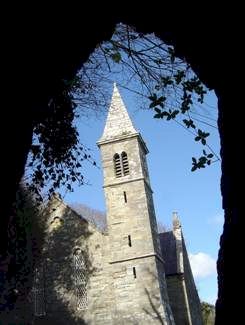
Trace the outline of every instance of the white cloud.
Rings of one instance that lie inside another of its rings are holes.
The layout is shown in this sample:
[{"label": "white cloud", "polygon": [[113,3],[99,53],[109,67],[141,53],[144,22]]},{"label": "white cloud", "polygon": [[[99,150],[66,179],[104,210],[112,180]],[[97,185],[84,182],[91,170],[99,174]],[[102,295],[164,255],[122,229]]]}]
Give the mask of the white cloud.
[{"label": "white cloud", "polygon": [[224,216],[222,214],[218,214],[208,219],[208,223],[212,225],[223,225],[224,220]]},{"label": "white cloud", "polygon": [[199,278],[204,278],[216,273],[216,261],[212,257],[205,253],[201,252],[200,252],[196,254],[189,254],[189,258],[193,275],[196,279]]}]

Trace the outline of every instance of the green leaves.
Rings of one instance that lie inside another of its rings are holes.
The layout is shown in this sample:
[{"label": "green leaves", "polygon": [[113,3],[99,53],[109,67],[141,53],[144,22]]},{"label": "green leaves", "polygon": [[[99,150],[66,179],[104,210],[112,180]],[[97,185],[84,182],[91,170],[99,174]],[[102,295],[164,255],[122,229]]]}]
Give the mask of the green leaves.
[{"label": "green leaves", "polygon": [[191,106],[193,103],[192,99],[191,94],[188,94],[185,90],[183,94],[183,95],[181,99],[182,99],[181,107],[181,111],[183,114],[187,112],[189,109],[190,111]]},{"label": "green leaves", "polygon": [[198,130],[198,136],[195,137],[195,141],[202,141],[200,142],[204,145],[206,145],[206,139],[210,134],[211,133],[206,133],[202,131],[199,129]]},{"label": "green leaves", "polygon": [[185,76],[185,71],[183,70],[178,70],[176,74],[174,76],[175,81],[177,85],[181,83],[181,82]]},{"label": "green leaves", "polygon": [[[166,101],[166,97],[164,96],[157,97],[156,93],[154,93],[154,94],[148,97],[151,101],[149,108],[154,108],[154,109],[156,113],[154,116],[154,118],[158,118],[158,119],[166,117],[166,121],[167,119],[168,121],[175,118],[179,113],[179,110],[174,110],[173,112],[170,108],[168,111],[163,110],[164,106],[164,102]],[[160,108],[158,107],[155,106],[160,106]]]},{"label": "green leaves", "polygon": [[166,97],[164,96],[157,97],[156,93],[154,93],[154,94],[148,97],[151,101],[151,103],[149,107],[152,108],[157,107],[155,106],[159,106],[163,108],[164,106],[164,102],[166,101]]},{"label": "green leaves", "polygon": [[199,77],[195,76],[191,78],[190,79],[183,82],[183,90],[185,91],[192,92],[190,93],[195,92],[198,96],[198,102],[204,103],[203,102],[204,96],[207,92],[204,87],[202,83],[198,78]]},{"label": "green leaves", "polygon": [[167,85],[172,85],[174,82],[170,76],[161,76],[161,77],[160,79],[163,86],[164,87],[169,86]]},{"label": "green leaves", "polygon": [[162,118],[166,117],[167,122],[168,121],[172,119],[176,119],[174,118],[178,115],[179,111],[177,110],[173,110],[175,111],[169,110],[168,112],[166,111],[161,111],[161,109],[157,108],[153,109],[158,113],[154,115],[154,118]]},{"label": "green leaves", "polygon": [[110,56],[112,60],[116,63],[120,63],[120,62],[122,58],[121,59],[121,55],[118,51],[113,53],[110,55]]},{"label": "green leaves", "polygon": [[191,128],[190,127],[195,129],[196,127],[192,119],[186,120],[188,119],[183,119],[183,121],[187,128]]},{"label": "green leaves", "polygon": [[84,178],[80,171],[82,165],[82,161],[89,161],[91,164],[96,165],[85,147],[79,144],[78,133],[76,128],[73,123],[75,107],[72,102],[71,94],[68,90],[71,85],[68,83],[64,83],[63,87],[49,103],[49,113],[43,121],[36,125],[34,130],[35,136],[35,144],[32,145],[28,165],[31,174],[28,188],[41,202],[43,193],[50,195],[63,184],[68,190],[72,190],[72,185],[75,181],[80,185],[84,184]]},{"label": "green leaves", "polygon": [[171,63],[174,63],[175,59],[175,51],[173,47],[168,47],[168,52],[170,56],[170,59]]},{"label": "green leaves", "polygon": [[211,164],[211,158],[213,158],[213,153],[207,154],[205,150],[203,150],[203,156],[199,157],[198,162],[197,159],[194,157],[192,157],[192,165],[193,165],[191,170],[192,172],[198,169],[205,168],[206,166]]}]

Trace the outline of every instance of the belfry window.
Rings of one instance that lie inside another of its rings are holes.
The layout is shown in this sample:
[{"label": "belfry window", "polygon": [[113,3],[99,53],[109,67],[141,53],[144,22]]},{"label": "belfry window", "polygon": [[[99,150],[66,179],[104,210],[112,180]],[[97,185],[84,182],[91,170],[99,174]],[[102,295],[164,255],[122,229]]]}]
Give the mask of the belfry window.
[{"label": "belfry window", "polygon": [[116,177],[121,177],[122,175],[122,171],[121,160],[119,154],[115,154],[114,157],[114,168]]},{"label": "belfry window", "polygon": [[129,174],[129,167],[127,153],[123,152],[122,152],[121,156],[123,171],[123,175],[125,176]]},{"label": "belfry window", "polygon": [[117,153],[115,154],[113,159],[114,163],[115,176],[118,178],[124,176],[129,175],[129,166],[127,154],[126,152],[122,152],[122,154],[120,155]]},{"label": "belfry window", "polygon": [[83,310],[87,308],[88,304],[87,289],[87,281],[86,266],[84,258],[82,254],[82,252],[79,248],[74,251],[73,255],[74,269],[75,290],[76,298],[76,303],[77,309]]},{"label": "belfry window", "polygon": [[44,266],[45,265],[41,264],[34,270],[33,287],[32,289],[33,293],[34,311],[34,315],[38,317],[44,316],[46,314],[45,307],[45,299],[44,280]]}]

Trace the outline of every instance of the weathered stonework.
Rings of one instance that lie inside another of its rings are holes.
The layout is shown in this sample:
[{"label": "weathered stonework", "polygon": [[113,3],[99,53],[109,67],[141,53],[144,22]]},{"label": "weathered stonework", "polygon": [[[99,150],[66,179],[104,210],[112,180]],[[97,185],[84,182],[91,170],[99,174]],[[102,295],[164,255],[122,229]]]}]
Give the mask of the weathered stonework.
[{"label": "weathered stonework", "polygon": [[[163,244],[167,242],[169,246],[167,249],[162,247],[163,256],[167,259],[167,266],[166,272],[167,288],[169,299],[176,325],[188,324],[197,325],[202,325],[203,323],[201,312],[201,306],[195,285],[183,236],[180,222],[175,212],[173,215],[173,231],[159,234]],[[169,254],[173,254],[170,258]]]},{"label": "weathered stonework", "polygon": [[[182,232],[174,228],[176,245],[176,262],[178,266],[175,277],[165,278],[166,261],[160,243],[157,227],[152,194],[146,160],[147,148],[139,133],[135,130],[117,89],[115,85],[112,101],[103,135],[98,143],[101,152],[104,176],[104,187],[107,211],[108,230],[104,234],[78,215],[70,208],[56,195],[49,204],[45,243],[42,260],[45,276],[45,314],[36,318],[37,324],[87,324],[118,324],[164,324],[168,325],[180,324],[179,319],[183,319],[183,324],[200,324],[198,317],[198,302],[186,252],[182,245]],[[179,274],[184,274],[187,269],[189,281],[179,280]],[[186,286],[187,300],[184,299],[183,282]],[[115,168],[118,168],[120,177],[116,177]],[[175,306],[175,300],[181,302],[181,306]],[[118,153],[117,166],[114,158]],[[196,306],[192,312],[192,304]],[[186,318],[187,313],[192,317]],[[175,311],[181,314],[176,316]],[[38,298],[36,293],[34,300]]]}]

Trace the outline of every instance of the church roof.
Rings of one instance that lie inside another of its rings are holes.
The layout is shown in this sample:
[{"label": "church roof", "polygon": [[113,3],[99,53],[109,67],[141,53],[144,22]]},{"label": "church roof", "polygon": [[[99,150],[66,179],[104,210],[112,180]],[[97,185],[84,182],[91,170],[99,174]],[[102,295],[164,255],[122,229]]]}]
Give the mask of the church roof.
[{"label": "church roof", "polygon": [[160,233],[159,235],[160,243],[163,259],[165,263],[164,265],[165,267],[165,272],[166,276],[168,275],[172,275],[178,273],[177,264],[176,244],[176,241],[174,235],[172,231],[167,231],[169,232]]},{"label": "church roof", "polygon": [[132,123],[117,87],[114,82],[114,87],[111,102],[109,109],[104,131],[101,137],[98,142],[108,141],[111,140],[133,134],[138,134]]}]

